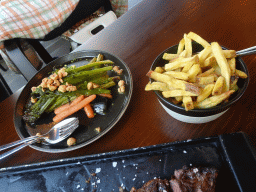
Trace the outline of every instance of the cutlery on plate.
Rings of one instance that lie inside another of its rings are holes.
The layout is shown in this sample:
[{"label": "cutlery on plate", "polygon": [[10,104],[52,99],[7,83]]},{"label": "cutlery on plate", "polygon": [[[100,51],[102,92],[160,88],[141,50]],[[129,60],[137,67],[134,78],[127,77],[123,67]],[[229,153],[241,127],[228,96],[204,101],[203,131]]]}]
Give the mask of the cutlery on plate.
[{"label": "cutlery on plate", "polygon": [[79,125],[79,121],[78,118],[74,117],[73,118],[69,118],[64,120],[60,122],[54,126],[46,133],[42,135],[37,135],[25,138],[8,144],[1,146],[0,147],[0,151],[2,151],[20,144],[23,144],[7,152],[0,155],[0,160],[14,153],[27,146],[40,140],[50,144],[55,144],[65,139],[71,135]]}]

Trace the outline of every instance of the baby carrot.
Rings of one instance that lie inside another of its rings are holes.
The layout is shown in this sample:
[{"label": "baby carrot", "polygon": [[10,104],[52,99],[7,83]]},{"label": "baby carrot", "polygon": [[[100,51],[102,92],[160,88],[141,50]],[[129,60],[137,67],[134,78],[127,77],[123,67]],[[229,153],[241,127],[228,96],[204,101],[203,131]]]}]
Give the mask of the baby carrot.
[{"label": "baby carrot", "polygon": [[94,112],[92,107],[90,103],[86,105],[85,104],[84,109],[86,114],[88,118],[93,118],[94,116]]},{"label": "baby carrot", "polygon": [[53,119],[54,122],[59,122],[69,116],[73,114],[81,109],[86,105],[93,101],[96,97],[96,95],[91,95],[85,98],[81,101],[75,105],[71,106],[69,109],[62,112],[56,115]]},{"label": "baby carrot", "polygon": [[75,105],[81,101],[85,98],[84,95],[82,95],[80,96],[75,99],[70,103],[65,104],[55,109],[54,112],[56,114],[58,114],[64,111],[64,110],[68,110],[71,106]]},{"label": "baby carrot", "polygon": [[102,93],[97,95],[111,99],[114,97],[110,94],[106,93]]}]

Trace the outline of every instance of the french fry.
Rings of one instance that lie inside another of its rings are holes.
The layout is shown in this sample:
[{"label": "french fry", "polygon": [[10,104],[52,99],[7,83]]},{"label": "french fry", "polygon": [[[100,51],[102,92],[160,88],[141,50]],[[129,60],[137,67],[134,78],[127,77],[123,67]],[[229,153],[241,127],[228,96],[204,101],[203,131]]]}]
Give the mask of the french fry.
[{"label": "french fry", "polygon": [[189,32],[187,36],[191,39],[202,45],[204,47],[210,46],[210,44],[205,40],[201,37],[193,32]]},{"label": "french fry", "polygon": [[221,70],[221,74],[225,79],[225,83],[224,92],[228,91],[230,88],[230,80],[231,74],[229,65],[226,58],[225,57],[222,49],[218,43],[216,42],[211,43],[212,51],[217,61],[218,65],[219,65]]},{"label": "french fry", "polygon": [[212,65],[212,68],[214,68],[215,72],[216,75],[221,76],[221,70],[220,66],[216,63]]},{"label": "french fry", "polygon": [[162,74],[154,71],[150,70],[147,74],[148,77],[155,80],[155,81],[159,81],[162,82],[167,83],[171,81],[172,81],[173,78],[171,76]]},{"label": "french fry", "polygon": [[[172,103],[177,105],[177,104],[181,103],[183,97],[181,96],[179,97],[170,97],[169,99]],[[177,98],[177,99],[176,100],[176,98]],[[180,98],[182,99],[179,99]]]},{"label": "french fry", "polygon": [[188,73],[173,71],[168,71],[163,74],[165,74],[170,75],[175,78],[178,79],[184,80],[188,80],[189,76]]},{"label": "french fry", "polygon": [[215,70],[214,68],[211,68],[206,71],[198,75],[198,77],[203,77],[208,76],[212,74],[214,74]]},{"label": "french fry", "polygon": [[225,58],[232,58],[236,57],[236,51],[234,50],[223,50],[223,51]]},{"label": "french fry", "polygon": [[197,98],[197,102],[201,102],[202,101],[211,95],[212,91],[214,87],[214,84],[209,84],[207,85],[206,85],[200,94]]},{"label": "french fry", "polygon": [[188,62],[182,69],[181,71],[185,73],[187,73],[191,68],[194,64],[194,62]]},{"label": "french fry", "polygon": [[238,88],[237,84],[239,77],[237,76],[231,76],[230,90],[235,90],[235,92]]},{"label": "french fry", "polygon": [[197,96],[197,95],[191,92],[182,90],[169,90],[171,91],[166,91],[162,92],[163,96],[166,98],[172,97],[183,96]]},{"label": "french fry", "polygon": [[175,99],[175,100],[180,103],[182,101],[183,97],[182,96],[178,96],[173,98]]},{"label": "french fry", "polygon": [[213,56],[209,56],[202,64],[201,62],[201,67],[207,67],[211,66],[217,62],[215,57]]},{"label": "french fry", "polygon": [[156,67],[154,71],[159,73],[163,73],[165,70],[161,67]]},{"label": "french fry", "polygon": [[187,50],[183,50],[179,55],[179,57],[184,57],[184,58],[188,57],[188,53]]},{"label": "french fry", "polygon": [[187,52],[187,57],[191,57],[192,55],[192,41],[188,36],[187,38],[187,34],[184,34],[185,45],[185,49]]},{"label": "french fry", "polygon": [[235,74],[236,68],[236,59],[234,58],[232,58],[228,60],[228,62],[231,72],[231,76]]},{"label": "french fry", "polygon": [[247,78],[248,77],[247,74],[240,70],[236,69],[235,72],[236,75],[241,78]]},{"label": "french fry", "polygon": [[204,64],[204,62],[210,54],[212,52],[211,47],[212,46],[207,46],[198,54],[199,58],[199,63],[202,67]]},{"label": "french fry", "polygon": [[182,38],[179,43],[178,45],[177,54],[179,54],[183,51],[185,46],[185,42],[184,38]]},{"label": "french fry", "polygon": [[162,57],[164,60],[172,60],[180,56],[178,54],[164,53]]},{"label": "french fry", "polygon": [[220,78],[219,76],[216,82],[212,91],[212,95],[220,95],[222,92],[225,80],[224,77],[220,76]]},{"label": "french fry", "polygon": [[194,107],[192,99],[190,96],[184,96],[183,99],[183,103],[186,111],[188,111],[194,109]]},{"label": "french fry", "polygon": [[199,95],[199,94],[201,90],[199,87],[191,83],[185,82],[187,81],[179,80],[174,78],[172,81],[167,82],[168,86],[171,87],[178,89],[179,89],[193,93],[197,95]]},{"label": "french fry", "polygon": [[194,64],[190,69],[188,72],[189,81],[192,82],[196,82],[196,77],[201,71],[200,65],[198,64]]},{"label": "french fry", "polygon": [[150,82],[146,85],[145,90],[146,91],[156,90],[161,91],[168,91],[169,89],[167,84],[162,82]]},{"label": "french fry", "polygon": [[235,92],[234,90],[230,90],[226,92],[225,92],[220,95],[213,96],[209,97],[202,101],[195,104],[195,108],[205,109],[206,108],[210,108],[215,106],[219,104],[225,100],[230,97],[231,94]]},{"label": "french fry", "polygon": [[170,71],[178,68],[184,67],[186,64],[191,63],[193,64],[198,63],[199,59],[198,55],[195,55],[195,56],[187,58],[179,58],[175,60],[174,61],[164,65],[166,66],[164,67],[166,71]]},{"label": "french fry", "polygon": [[196,78],[196,82],[200,85],[205,85],[209,84],[214,83],[215,79],[215,75],[212,74],[212,75],[207,76],[203,77],[198,77]]}]

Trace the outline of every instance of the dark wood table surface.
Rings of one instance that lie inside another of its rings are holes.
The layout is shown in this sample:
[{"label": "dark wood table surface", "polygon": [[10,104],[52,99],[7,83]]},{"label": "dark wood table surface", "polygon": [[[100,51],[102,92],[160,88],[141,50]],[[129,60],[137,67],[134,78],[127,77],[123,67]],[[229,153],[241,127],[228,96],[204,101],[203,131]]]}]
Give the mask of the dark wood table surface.
[{"label": "dark wood table surface", "polygon": [[[14,166],[73,157],[152,145],[157,144],[218,135],[242,131],[248,134],[254,146],[256,146],[256,133],[255,129],[256,121],[255,97],[256,79],[254,76],[256,72],[256,55],[246,56],[242,57],[249,68],[250,80],[249,86],[246,92],[236,105],[231,107],[223,116],[209,123],[201,124],[189,124],[181,122],[169,116],[166,112],[160,105],[154,93],[144,91],[145,86],[149,80],[146,74],[157,55],[167,48],[178,43],[185,33],[192,31],[198,34],[210,42],[215,41],[230,49],[239,50],[256,45],[256,17],[255,13],[256,7],[256,1],[252,0],[213,0],[209,1],[193,0],[189,1],[183,0],[144,0],[131,9],[114,23],[96,35],[76,50],[93,49],[103,50],[116,55],[122,59],[129,67],[132,73],[134,84],[134,88],[132,98],[126,112],[112,130],[98,140],[85,147],[69,152],[52,154],[38,151],[28,147],[6,158],[0,162],[0,167]],[[19,90],[0,104],[0,145],[12,142],[19,139],[14,127],[13,120],[13,115],[16,101],[20,93]]]}]

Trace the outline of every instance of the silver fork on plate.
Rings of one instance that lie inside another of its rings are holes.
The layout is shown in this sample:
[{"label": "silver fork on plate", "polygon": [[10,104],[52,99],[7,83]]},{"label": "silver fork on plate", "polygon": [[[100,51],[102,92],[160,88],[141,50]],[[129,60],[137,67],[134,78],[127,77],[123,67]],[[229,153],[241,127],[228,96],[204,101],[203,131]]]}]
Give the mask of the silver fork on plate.
[{"label": "silver fork on plate", "polygon": [[74,118],[69,118],[62,121],[57,124],[50,129],[46,134],[33,136],[16,141],[2,146],[0,146],[0,151],[2,151],[20,144],[23,144],[7,152],[0,155],[0,160],[20,150],[25,147],[38,141],[39,140],[44,141],[50,144],[55,144],[65,139],[71,135],[79,125],[79,121],[78,118],[72,117]]}]

